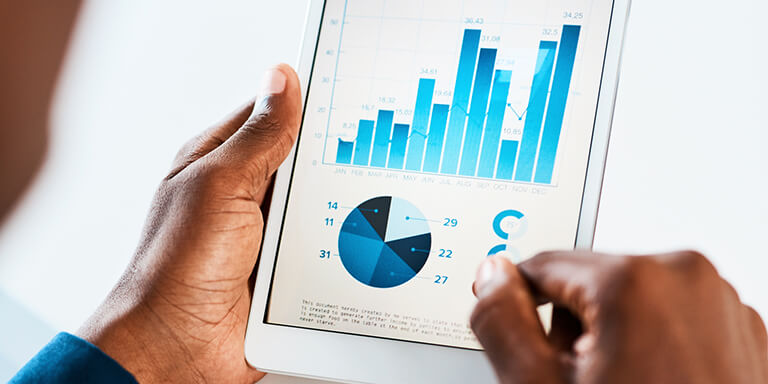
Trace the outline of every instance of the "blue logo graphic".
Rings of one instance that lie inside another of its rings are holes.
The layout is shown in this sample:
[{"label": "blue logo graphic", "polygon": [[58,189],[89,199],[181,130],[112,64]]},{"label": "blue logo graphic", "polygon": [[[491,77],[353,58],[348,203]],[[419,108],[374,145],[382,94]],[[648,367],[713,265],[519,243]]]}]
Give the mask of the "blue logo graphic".
[{"label": "blue logo graphic", "polygon": [[528,226],[528,220],[522,212],[515,210],[505,210],[496,215],[492,225],[494,232],[499,238],[506,242],[496,245],[488,252],[488,256],[494,255],[500,252],[505,252],[509,254],[514,261],[519,261],[520,257],[519,252],[516,248],[511,245],[513,241],[522,237],[527,232]]}]

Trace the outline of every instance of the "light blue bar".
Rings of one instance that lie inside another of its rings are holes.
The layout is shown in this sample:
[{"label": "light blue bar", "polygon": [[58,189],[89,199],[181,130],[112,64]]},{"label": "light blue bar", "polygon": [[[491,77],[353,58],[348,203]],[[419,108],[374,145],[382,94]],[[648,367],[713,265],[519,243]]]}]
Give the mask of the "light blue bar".
[{"label": "light blue bar", "polygon": [[480,51],[470,109],[464,141],[462,153],[459,174],[466,176],[475,176],[478,162],[478,158],[485,119],[488,108],[488,103],[495,63],[497,50],[493,49],[482,48]]},{"label": "light blue bar", "polygon": [[451,107],[444,152],[441,168],[441,173],[448,174],[456,174],[464,131],[466,123],[467,113],[474,72],[477,59],[481,30],[466,29],[464,33],[453,97],[453,101]]},{"label": "light blue bar", "polygon": [[514,172],[515,160],[517,154],[519,142],[517,141],[502,140],[499,153],[499,159],[495,178],[503,180],[511,180]]},{"label": "light blue bar", "polygon": [[424,155],[429,119],[431,105],[435,87],[435,79],[420,79],[413,119],[412,128],[412,132],[409,139],[407,157],[405,168],[409,170],[421,171],[422,166],[422,160]]},{"label": "light blue bar", "polygon": [[374,127],[374,121],[370,120],[359,120],[357,137],[355,141],[353,164],[356,165],[362,165],[367,166],[369,163]]},{"label": "light blue bar", "polygon": [[580,26],[572,25],[563,25],[562,35],[552,87],[542,135],[534,180],[537,183],[547,184],[551,183],[555,160],[559,142],[574,65],[580,31]]},{"label": "light blue bar", "polygon": [[438,172],[441,158],[445,133],[446,125],[448,117],[449,105],[441,104],[434,104],[431,118],[429,131],[427,139],[427,144],[423,168],[423,172]]},{"label": "light blue bar", "polygon": [[511,71],[505,70],[495,70],[494,80],[489,107],[488,115],[483,136],[483,141],[480,158],[478,166],[477,176],[482,177],[493,178],[498,153],[503,122],[506,109],[511,77]]},{"label": "light blue bar", "polygon": [[371,158],[370,165],[376,167],[386,167],[388,152],[392,131],[392,127],[394,112],[390,110],[379,110],[375,130],[372,155]]},{"label": "light blue bar", "polygon": [[349,142],[338,139],[338,145],[336,157],[336,164],[351,164],[353,151],[354,142]]},{"label": "light blue bar", "polygon": [[409,138],[409,125],[405,124],[394,124],[394,125],[387,168],[396,169],[403,169],[405,158],[406,148]]},{"label": "light blue bar", "polygon": [[530,182],[532,178],[536,155],[538,147],[542,124],[555,58],[557,43],[552,41],[541,41],[539,48],[535,72],[532,83],[528,106],[519,153],[515,175],[515,180],[520,181]]}]

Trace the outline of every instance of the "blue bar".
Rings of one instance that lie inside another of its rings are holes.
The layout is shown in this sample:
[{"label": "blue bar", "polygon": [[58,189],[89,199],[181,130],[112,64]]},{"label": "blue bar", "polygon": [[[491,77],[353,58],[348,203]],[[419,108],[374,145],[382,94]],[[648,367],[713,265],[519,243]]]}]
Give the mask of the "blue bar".
[{"label": "blue bar", "polygon": [[405,168],[411,170],[420,171],[422,167],[422,160],[424,156],[425,144],[428,129],[429,117],[435,85],[435,79],[420,79],[413,119],[412,132],[408,145],[407,159]]},{"label": "blue bar", "polygon": [[338,139],[338,145],[336,157],[336,164],[351,164],[354,142],[349,142]]},{"label": "blue bar", "polygon": [[512,179],[519,142],[517,141],[502,140],[499,155],[499,160],[496,171],[496,179],[506,180],[510,180]]},{"label": "blue bar", "polygon": [[541,129],[555,58],[557,43],[552,41],[541,41],[540,43],[537,61],[529,98],[527,114],[524,126],[515,176],[515,180],[520,181],[531,182]]},{"label": "blue bar", "polygon": [[563,25],[561,40],[546,117],[542,135],[534,180],[537,183],[551,184],[553,170],[560,137],[573,70],[580,31],[580,26],[570,25]]},{"label": "blue bar", "polygon": [[423,172],[438,172],[442,153],[445,132],[449,109],[449,105],[441,104],[434,104],[431,119],[429,131],[427,139],[427,144],[423,168]]},{"label": "blue bar", "polygon": [[394,112],[390,110],[379,110],[375,130],[373,146],[373,151],[371,156],[370,165],[376,167],[385,167],[386,165],[390,140],[392,132],[392,127]]},{"label": "blue bar", "polygon": [[370,120],[359,120],[357,136],[355,142],[353,164],[356,165],[362,165],[366,166],[369,165],[369,160],[371,149],[372,139],[374,128],[374,121]]},{"label": "blue bar", "polygon": [[482,177],[493,178],[498,153],[503,122],[506,109],[511,77],[511,71],[505,70],[495,70],[494,80],[489,107],[488,115],[483,136],[483,143],[477,172],[477,176]]},{"label": "blue bar", "polygon": [[467,115],[468,106],[479,46],[479,42],[481,35],[481,31],[474,29],[465,29],[458,67],[448,127],[444,153],[442,161],[441,173],[448,174],[455,174],[458,166],[461,147]]},{"label": "blue bar", "polygon": [[484,48],[480,51],[470,109],[464,141],[459,173],[465,176],[475,176],[478,162],[478,157],[488,104],[497,50]]},{"label": "blue bar", "polygon": [[406,146],[408,142],[409,129],[409,125],[405,124],[394,124],[388,163],[386,168],[397,169],[403,169],[404,162],[405,160]]}]

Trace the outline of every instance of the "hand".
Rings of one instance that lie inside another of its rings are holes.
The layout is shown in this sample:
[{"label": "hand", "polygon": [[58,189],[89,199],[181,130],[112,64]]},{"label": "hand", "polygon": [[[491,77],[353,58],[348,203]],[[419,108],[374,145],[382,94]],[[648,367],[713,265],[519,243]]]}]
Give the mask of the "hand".
[{"label": "hand", "polygon": [[[471,319],[472,327],[502,383],[768,383],[768,342],[763,322],[755,311],[741,303],[734,289],[720,277],[706,258],[694,252],[646,256],[612,256],[578,252],[544,253],[516,266],[501,257],[488,258],[479,268],[475,289],[479,300]],[[546,335],[536,315],[534,296],[541,302],[550,301],[555,305],[550,334]]]},{"label": "hand", "polygon": [[141,382],[255,382],[264,375],[248,366],[244,358],[244,338],[250,303],[249,282],[261,245],[264,220],[261,207],[275,171],[288,154],[297,136],[301,110],[301,98],[298,78],[291,68],[282,64],[266,74],[263,98],[244,106],[188,143],[178,154],[171,172],[162,182],[156,195],[136,254],[120,281],[102,305],[78,333],[116,360]]}]

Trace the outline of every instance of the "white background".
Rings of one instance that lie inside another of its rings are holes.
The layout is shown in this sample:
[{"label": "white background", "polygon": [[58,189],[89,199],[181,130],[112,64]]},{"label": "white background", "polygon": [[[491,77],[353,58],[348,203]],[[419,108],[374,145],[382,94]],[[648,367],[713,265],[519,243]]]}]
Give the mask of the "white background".
[{"label": "white background", "polygon": [[[0,234],[0,381],[4,381],[58,330],[74,331],[106,295],[131,256],[155,187],[167,170],[172,157],[184,141],[252,96],[258,89],[261,72],[277,62],[295,63],[301,37],[306,0],[256,1],[199,1],[101,0],[86,3],[64,76],[52,123],[53,139],[48,161],[37,182]],[[626,42],[623,69],[595,245],[601,251],[638,253],[692,247],[709,255],[724,276],[732,282],[744,299],[768,318],[768,252],[763,244],[768,233],[768,95],[768,59],[764,21],[768,6],[763,0],[697,1],[642,0],[634,3]]]}]

